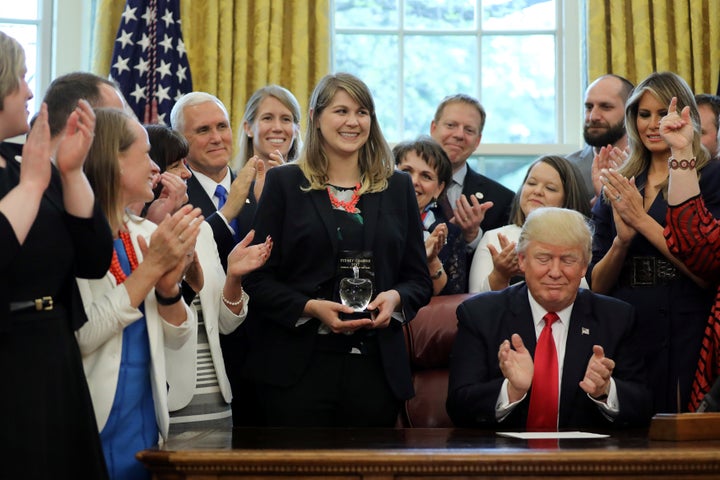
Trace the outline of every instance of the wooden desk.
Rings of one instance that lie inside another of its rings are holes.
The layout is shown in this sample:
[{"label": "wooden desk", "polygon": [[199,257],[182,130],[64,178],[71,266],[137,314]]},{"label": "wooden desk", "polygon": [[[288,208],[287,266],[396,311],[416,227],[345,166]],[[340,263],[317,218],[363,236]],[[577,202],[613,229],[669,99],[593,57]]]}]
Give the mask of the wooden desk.
[{"label": "wooden desk", "polygon": [[668,442],[648,440],[646,431],[614,433],[609,438],[597,439],[552,441],[542,444],[496,436],[493,432],[455,429],[237,429],[233,432],[217,430],[190,434],[172,438],[161,448],[139,452],[138,457],[154,474],[155,479],[280,478],[343,478],[366,479],[455,478],[482,477],[507,478],[525,477],[604,478],[670,477],[675,478],[720,478],[720,441],[704,442]]}]

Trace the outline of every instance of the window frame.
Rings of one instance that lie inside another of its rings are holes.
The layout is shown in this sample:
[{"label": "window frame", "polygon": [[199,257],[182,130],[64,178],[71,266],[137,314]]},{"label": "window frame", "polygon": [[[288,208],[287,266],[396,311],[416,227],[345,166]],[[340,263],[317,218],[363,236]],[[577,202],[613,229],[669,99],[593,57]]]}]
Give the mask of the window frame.
[{"label": "window frame", "polygon": [[[584,3],[571,0],[555,0],[556,16],[555,38],[556,76],[556,127],[558,142],[550,144],[490,143],[481,142],[475,152],[476,162],[482,163],[484,156],[500,157],[505,156],[535,156],[552,153],[559,154],[567,154],[582,148],[584,142],[582,138],[583,106],[584,86],[587,82],[587,70],[584,55],[584,29],[585,8]],[[336,52],[333,46],[336,33],[349,34],[355,33],[388,35],[398,31],[399,61],[399,76],[398,83],[400,90],[399,107],[404,113],[404,85],[403,81],[404,35],[421,34],[435,36],[461,34],[467,34],[467,30],[456,32],[444,30],[433,30],[403,29],[401,24],[396,28],[335,28],[335,0],[330,0],[331,43],[330,48],[331,69],[335,71]],[[548,30],[533,30],[511,31],[493,30],[490,35],[530,35],[534,33],[548,34]],[[480,52],[483,33],[479,22],[475,29],[477,33],[478,52]],[[404,0],[398,0],[398,14],[402,20]],[[476,12],[481,12],[481,0],[476,0]],[[387,139],[393,143],[404,139]],[[467,92],[475,97],[478,92]],[[430,132],[414,132],[417,134]]]},{"label": "window frame", "polygon": [[[38,4],[38,14],[36,19],[22,19],[7,17],[0,17],[0,23],[20,25],[35,25],[37,29],[37,53],[35,77],[36,81],[36,88],[33,92],[35,98],[40,100],[53,78],[72,71],[83,70],[87,71],[90,63],[90,39],[92,30],[91,15],[91,8],[97,0],[36,0]],[[39,109],[39,100],[36,100],[36,105]]]},{"label": "window frame", "polygon": [[[52,30],[53,0],[34,0],[37,4],[37,16],[34,18],[22,18],[6,17],[0,16],[0,23],[14,25],[35,26],[37,30],[36,37],[36,48],[37,56],[35,64],[36,69],[34,75],[36,90],[41,91],[45,90],[50,81],[51,75],[51,66]],[[33,91],[34,96],[38,98],[38,93]]]}]

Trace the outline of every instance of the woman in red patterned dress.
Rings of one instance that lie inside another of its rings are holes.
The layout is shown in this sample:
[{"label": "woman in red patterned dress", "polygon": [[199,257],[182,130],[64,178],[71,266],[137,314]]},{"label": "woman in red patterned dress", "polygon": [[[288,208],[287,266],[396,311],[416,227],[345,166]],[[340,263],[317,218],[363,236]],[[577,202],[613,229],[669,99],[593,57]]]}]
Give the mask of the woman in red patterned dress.
[{"label": "woman in red patterned dress", "polygon": [[687,106],[677,113],[676,105],[677,101],[674,97],[669,107],[668,114],[661,120],[660,133],[671,148],[672,154],[669,164],[670,169],[668,195],[667,225],[664,231],[668,247],[675,256],[681,259],[694,274],[719,285],[717,293],[704,334],[698,366],[692,388],[689,409],[694,412],[713,383],[720,375],[720,223],[707,209],[700,191],[696,162],[692,152],[692,140],[693,130]]}]

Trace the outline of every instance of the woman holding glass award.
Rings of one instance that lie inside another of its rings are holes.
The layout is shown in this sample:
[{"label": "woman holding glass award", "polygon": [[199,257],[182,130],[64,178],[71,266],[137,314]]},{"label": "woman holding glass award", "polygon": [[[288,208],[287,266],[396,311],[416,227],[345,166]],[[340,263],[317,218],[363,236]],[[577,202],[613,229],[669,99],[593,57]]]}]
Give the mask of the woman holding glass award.
[{"label": "woman holding glass award", "polygon": [[[412,319],[418,309],[429,301],[432,287],[426,265],[419,213],[411,181],[406,174],[394,171],[392,154],[377,123],[373,99],[365,83],[350,74],[340,73],[323,77],[311,96],[306,137],[299,161],[268,170],[265,187],[276,193],[260,198],[253,227],[258,239],[270,235],[277,240],[266,264],[244,278],[244,286],[252,298],[247,320],[252,342],[244,371],[256,382],[266,424],[273,426],[394,426],[402,402],[414,394],[401,324]],[[340,283],[356,289],[342,293],[355,296],[356,308],[341,304]],[[373,287],[368,300],[357,298],[370,281]]]}]

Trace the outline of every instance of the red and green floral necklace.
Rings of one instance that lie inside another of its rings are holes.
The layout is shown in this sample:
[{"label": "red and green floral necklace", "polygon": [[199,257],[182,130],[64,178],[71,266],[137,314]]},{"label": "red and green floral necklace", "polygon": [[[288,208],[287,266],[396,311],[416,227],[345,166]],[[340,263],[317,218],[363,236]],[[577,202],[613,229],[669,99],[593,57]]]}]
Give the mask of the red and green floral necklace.
[{"label": "red and green floral necklace", "polygon": [[326,187],[331,204],[336,209],[342,209],[349,213],[354,214],[360,213],[357,207],[360,197],[359,192],[361,185],[358,181],[352,191],[352,197],[347,201],[340,200],[337,196],[338,189],[329,185]]}]

